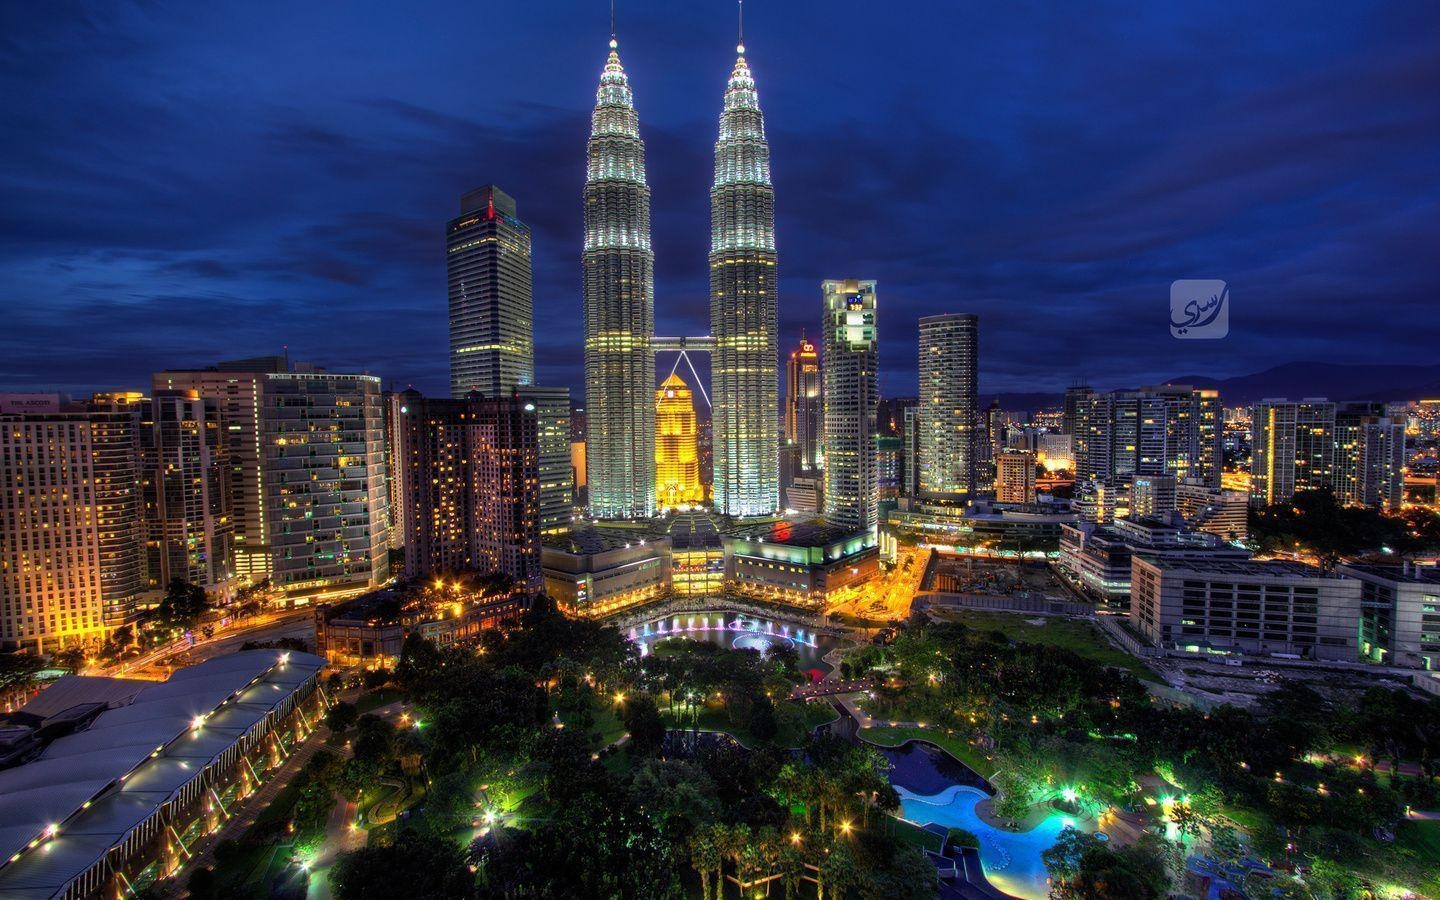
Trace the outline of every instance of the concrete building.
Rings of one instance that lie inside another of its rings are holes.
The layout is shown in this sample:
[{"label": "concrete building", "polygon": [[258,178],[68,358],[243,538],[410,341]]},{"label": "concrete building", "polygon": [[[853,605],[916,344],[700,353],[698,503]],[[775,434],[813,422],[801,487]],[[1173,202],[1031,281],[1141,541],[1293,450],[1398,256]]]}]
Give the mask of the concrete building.
[{"label": "concrete building", "polygon": [[876,409],[878,402],[878,359],[876,283],[872,281],[832,280],[823,282],[824,379],[824,495],[826,520],[856,532],[874,531],[878,524],[876,475],[873,448]]},{"label": "concrete building", "polygon": [[[0,406],[0,477],[6,488],[0,495],[0,648],[26,647],[41,652],[102,640],[111,629],[134,620],[138,598],[144,589],[144,546],[139,495],[140,465],[138,418],[133,410],[90,411],[81,406],[62,406],[58,395],[32,395]],[[29,410],[18,414],[3,411],[17,408]]]},{"label": "concrete building", "polygon": [[1395,510],[1402,505],[1406,457],[1404,420],[1388,416],[1384,404],[1360,403],[1342,403],[1337,407],[1334,436],[1335,456],[1333,471],[1333,487],[1337,500],[1345,504]]},{"label": "concrete building", "polygon": [[1357,659],[1357,632],[1361,609],[1361,582],[1297,562],[1192,560],[1138,555],[1133,559],[1130,626],[1155,646],[1181,650],[1348,661]]},{"label": "concrete building", "polygon": [[528,609],[531,595],[521,587],[487,589],[472,578],[449,579],[439,584],[412,585],[407,589],[383,589],[335,605],[321,604],[315,608],[316,652],[336,666],[393,667],[401,658],[405,637],[416,633],[440,649],[478,639],[484,631],[503,627],[516,621]]},{"label": "concrete building", "polygon": [[1440,567],[1409,564],[1390,566],[1352,563],[1338,565],[1336,573],[1361,582],[1359,650],[1363,657],[1374,662],[1434,671],[1440,668]]},{"label": "concrete building", "polygon": [[1057,565],[1094,596],[1118,608],[1128,608],[1131,594],[1132,560],[1137,554],[1155,558],[1244,561],[1250,558],[1250,553],[1206,532],[1194,531],[1177,522],[1173,514],[1163,519],[1147,518],[1121,518],[1108,525],[1080,522],[1062,524]]},{"label": "concrete building", "polygon": [[270,583],[294,602],[307,602],[371,590],[389,581],[389,492],[385,462],[385,419],[378,377],[321,373],[282,372],[264,375],[259,435],[264,504],[272,561]]},{"label": "concrete building", "polygon": [[1078,516],[1062,504],[1041,503],[1027,504],[1001,504],[981,501],[968,504],[945,503],[916,498],[902,498],[887,520],[893,528],[930,543],[968,547],[982,547],[1014,553],[1019,547],[1027,552],[1054,551],[1058,545],[1062,525],[1075,522]]},{"label": "concrete building", "polygon": [[786,366],[785,433],[786,444],[797,449],[795,474],[799,475],[820,469],[821,463],[821,437],[823,408],[821,363],[817,346],[802,337],[799,346],[789,354]]},{"label": "concrete building", "polygon": [[1213,488],[1187,479],[1176,485],[1176,508],[1191,528],[1217,535],[1227,541],[1244,541],[1248,536],[1248,496],[1242,491]]},{"label": "concrete building", "polygon": [[406,572],[409,577],[466,572],[501,572],[528,591],[540,590],[540,550],[537,418],[533,403],[520,397],[488,400],[475,393],[464,399],[433,400],[411,389],[399,395],[393,430],[402,506],[398,516],[406,532]]},{"label": "concrete building", "polygon": [[1036,499],[1035,481],[1036,469],[1036,455],[1027,450],[1006,449],[1001,451],[995,458],[996,472],[995,494],[997,503],[1033,504]]},{"label": "concrete building", "polygon": [[671,590],[672,549],[670,539],[662,535],[599,527],[574,529],[566,534],[546,536],[542,549],[542,564],[546,592],[566,613],[590,617],[607,617],[661,598]]},{"label": "concrete building", "polygon": [[1177,509],[1177,486],[1175,477],[1171,475],[1136,475],[1131,480],[1130,503],[1130,516],[1136,518],[1164,518]]},{"label": "concrete building", "polygon": [[978,366],[978,317],[967,314],[947,314],[921,317],[919,321],[919,357],[918,361],[919,399],[918,486],[921,495],[933,499],[960,499],[976,492],[976,449],[979,441]]},{"label": "concrete building", "polygon": [[1195,478],[1218,488],[1223,461],[1220,397],[1216,391],[1181,385],[1161,385],[1134,390],[1066,396],[1074,403],[1076,476],[1080,479],[1109,479],[1137,475],[1171,475],[1177,478]]},{"label": "concrete building", "polygon": [[532,264],[530,229],[517,218],[515,200],[496,186],[488,185],[462,195],[460,216],[449,221],[446,228],[451,389],[451,397],[462,397],[474,390],[489,396],[505,395],[518,386],[534,383]]},{"label": "concrete building", "polygon": [[858,534],[848,528],[809,523],[781,521],[771,524],[739,529],[723,536],[726,587],[743,596],[810,608],[820,607],[831,592],[871,579],[878,571],[879,551],[874,539],[868,534]]}]

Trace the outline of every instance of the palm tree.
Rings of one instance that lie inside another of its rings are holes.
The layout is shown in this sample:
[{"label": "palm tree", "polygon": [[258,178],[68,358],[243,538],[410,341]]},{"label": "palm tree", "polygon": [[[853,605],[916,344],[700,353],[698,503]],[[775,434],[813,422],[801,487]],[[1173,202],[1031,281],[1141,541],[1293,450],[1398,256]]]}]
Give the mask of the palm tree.
[{"label": "palm tree", "polygon": [[[711,872],[718,872],[722,862],[720,851],[715,841],[715,826],[706,826],[696,830],[689,842],[692,865],[700,876],[703,900],[710,900],[712,893],[710,878]],[[719,886],[717,882],[716,891],[718,895]]]}]

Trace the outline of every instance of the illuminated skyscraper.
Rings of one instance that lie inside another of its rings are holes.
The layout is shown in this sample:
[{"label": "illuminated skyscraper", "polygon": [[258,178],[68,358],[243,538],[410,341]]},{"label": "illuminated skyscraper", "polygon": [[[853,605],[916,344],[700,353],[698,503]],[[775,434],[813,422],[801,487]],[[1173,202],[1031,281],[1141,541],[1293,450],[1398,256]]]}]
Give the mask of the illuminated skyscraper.
[{"label": "illuminated skyscraper", "polygon": [[584,194],[585,216],[584,281],[586,400],[588,415],[587,468],[590,509],[598,517],[620,518],[649,516],[655,509],[655,368],[652,344],[654,333],[653,256],[650,238],[650,199],[633,96],[612,37],[611,50],[600,81],[588,145],[588,168]]},{"label": "illuminated skyscraper", "polygon": [[656,451],[657,493],[661,507],[666,509],[704,502],[704,490],[700,480],[697,439],[697,427],[692,391],[677,373],[672,373],[656,392],[656,416],[657,426]]},{"label": "illuminated skyscraper", "polygon": [[823,282],[824,410],[824,502],[826,518],[833,524],[861,531],[877,527],[877,478],[874,448],[874,426],[878,395],[878,349],[876,327],[876,283],[872,281],[842,280]]},{"label": "illuminated skyscraper", "polygon": [[788,444],[795,449],[797,471],[810,471],[820,467],[821,460],[819,443],[822,417],[821,378],[820,360],[816,345],[802,338],[798,348],[790,353],[787,364],[785,423],[785,436]]},{"label": "illuminated skyscraper", "polygon": [[714,494],[716,506],[723,513],[740,516],[766,515],[778,509],[779,494],[777,287],[773,188],[770,177],[769,152],[755,83],[744,57],[743,43],[727,86],[715,150],[710,267],[714,452]]},{"label": "illuminated skyscraper", "polygon": [[450,221],[446,228],[449,311],[451,396],[462,397],[472,390],[491,396],[501,396],[518,386],[534,383],[531,235],[528,227],[517,218],[515,200],[492,184],[463,195],[460,216]]},{"label": "illuminated skyscraper", "polygon": [[919,320],[919,387],[918,484],[921,495],[934,498],[957,498],[972,494],[975,489],[975,452],[978,441],[978,318],[968,314],[946,314],[923,317]]}]

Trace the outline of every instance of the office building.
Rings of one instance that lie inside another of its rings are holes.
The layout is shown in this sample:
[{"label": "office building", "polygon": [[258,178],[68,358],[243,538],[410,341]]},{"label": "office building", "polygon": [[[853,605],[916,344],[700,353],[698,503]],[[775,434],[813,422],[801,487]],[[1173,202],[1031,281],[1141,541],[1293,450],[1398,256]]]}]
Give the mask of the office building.
[{"label": "office building", "polygon": [[1360,608],[1359,651],[1368,661],[1435,671],[1440,668],[1440,568],[1408,563],[1394,566],[1352,563],[1337,566],[1338,574],[1361,582]]},{"label": "office building", "polygon": [[176,579],[200,586],[211,593],[229,593],[235,577],[234,522],[231,511],[231,479],[230,446],[217,400],[200,397],[194,390],[158,391],[152,399],[141,403],[142,513],[146,531],[147,577],[149,588],[163,590]]},{"label": "office building", "polygon": [[1026,504],[1036,502],[1035,480],[1036,474],[1036,456],[1028,450],[1008,449],[1000,452],[995,458],[996,472],[995,493],[997,502],[1002,503]]},{"label": "office building", "polygon": [[399,406],[394,421],[395,454],[402,506],[398,516],[406,532],[406,575],[412,577],[466,572],[503,573],[525,589],[539,589],[540,506],[537,414],[533,403],[521,397],[487,399],[476,393],[462,399],[426,399],[413,389],[397,395]]},{"label": "office building", "polygon": [[606,617],[653,601],[665,595],[672,587],[672,558],[671,539],[664,535],[645,535],[626,530],[601,527],[582,527],[562,534],[545,536],[542,552],[542,562],[545,591],[568,614],[592,617]]},{"label": "office building", "polygon": [[1131,481],[1130,502],[1130,518],[1163,518],[1177,509],[1177,485],[1175,477],[1170,475],[1135,475]]},{"label": "office building", "polygon": [[1248,496],[1244,491],[1213,488],[1199,482],[1184,480],[1176,485],[1176,508],[1190,528],[1216,535],[1229,542],[1244,541],[1248,536]]},{"label": "office building", "polygon": [[1280,399],[1266,399],[1255,404],[1252,413],[1252,443],[1250,497],[1252,505],[1271,505],[1288,501],[1297,491],[1330,489],[1334,483],[1336,404],[1322,399],[1307,399],[1296,402]]},{"label": "office building", "polygon": [[459,398],[474,390],[495,397],[534,381],[532,269],[530,229],[517,218],[515,200],[492,184],[462,195],[460,216],[446,224],[451,395]]},{"label": "office building", "polygon": [[918,478],[920,495],[934,499],[963,498],[975,493],[978,409],[978,318],[967,314],[948,314],[922,317],[919,321],[919,415]]},{"label": "office building", "polygon": [[25,395],[0,406],[0,477],[6,487],[0,497],[0,648],[28,648],[44,653],[66,646],[101,640],[113,628],[133,621],[144,584],[143,532],[139,495],[140,464],[138,418],[132,410],[88,411],[78,406],[62,405],[57,395]]},{"label": "office building", "polygon": [[1037,449],[1038,461],[1049,472],[1074,472],[1073,434],[1045,432],[1039,434],[1037,440]]},{"label": "office building", "polygon": [[672,372],[656,392],[656,420],[657,424],[656,451],[657,492],[661,508],[668,509],[698,505],[704,502],[704,488],[700,481],[697,439],[697,430],[693,393],[677,372]]},{"label": "office building", "polygon": [[1126,608],[1130,601],[1133,557],[1139,554],[1155,558],[1244,561],[1250,559],[1250,553],[1212,534],[1193,530],[1172,514],[1162,518],[1121,518],[1108,525],[1079,522],[1062,525],[1057,563],[1060,570],[1076,581],[1090,594],[1118,608]]},{"label": "office building", "polygon": [[[514,389],[513,395],[534,406],[536,416],[539,484],[539,520],[541,533],[556,533],[569,527],[574,517],[577,474],[572,456],[572,431],[570,390],[566,387],[550,387],[526,385]],[[583,449],[579,455],[583,474]]]},{"label": "office building", "polygon": [[727,85],[715,153],[714,178],[711,194],[710,317],[713,346],[711,358],[713,449],[713,492],[716,509],[729,516],[765,516],[779,509],[779,484],[777,286],[774,201],[767,140],[755,82],[743,55],[743,47],[737,47],[738,56]]},{"label": "office building", "polygon": [[786,368],[785,437],[788,446],[795,448],[796,473],[810,472],[821,468],[821,434],[823,409],[821,363],[816,344],[802,338],[798,347],[789,354]]},{"label": "office building", "polygon": [[389,580],[389,492],[385,462],[385,419],[378,377],[310,372],[278,372],[263,375],[259,438],[264,503],[271,556],[271,584],[293,602],[306,602],[371,590]]},{"label": "office building", "polygon": [[919,492],[919,466],[918,462],[920,421],[918,404],[906,408],[902,411],[901,428],[902,449],[901,496],[916,497]]},{"label": "office building", "polygon": [[650,193],[646,180],[644,154],[632,92],[612,39],[612,48],[600,80],[587,150],[588,164],[584,195],[584,298],[587,425],[586,462],[590,513],[601,518],[647,517],[656,510],[654,457],[655,415],[653,392],[655,388],[653,255],[650,232]]},{"label": "office building", "polygon": [[1326,660],[1352,661],[1357,657],[1357,633],[1361,607],[1361,582],[1293,561],[1242,561],[1178,559],[1137,555],[1132,564],[1130,626],[1154,646],[1192,652],[1230,653]]},{"label": "office building", "polygon": [[830,523],[858,531],[874,530],[878,526],[876,476],[873,446],[875,412],[878,401],[878,363],[876,282],[855,280],[830,280],[822,283],[823,305],[824,491],[825,516]]}]

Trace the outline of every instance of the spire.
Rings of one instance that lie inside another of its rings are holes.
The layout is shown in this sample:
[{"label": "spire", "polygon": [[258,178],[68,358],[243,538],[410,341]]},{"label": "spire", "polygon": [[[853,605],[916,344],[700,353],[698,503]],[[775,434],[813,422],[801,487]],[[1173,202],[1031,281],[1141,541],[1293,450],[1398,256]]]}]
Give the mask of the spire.
[{"label": "spire", "polygon": [[618,49],[618,41],[616,36],[615,13],[615,0],[611,0],[610,7],[610,29],[611,35],[609,45],[612,51]]},{"label": "spire", "polygon": [[738,10],[738,37],[736,51],[738,55],[743,57],[745,50],[743,35],[743,0],[737,0]]}]

